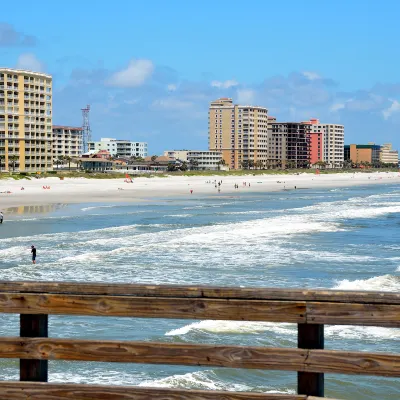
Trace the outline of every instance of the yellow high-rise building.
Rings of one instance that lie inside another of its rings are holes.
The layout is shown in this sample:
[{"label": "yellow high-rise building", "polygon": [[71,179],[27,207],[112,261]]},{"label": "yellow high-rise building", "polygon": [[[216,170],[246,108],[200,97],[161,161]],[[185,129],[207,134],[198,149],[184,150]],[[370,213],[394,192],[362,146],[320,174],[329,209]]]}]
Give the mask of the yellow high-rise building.
[{"label": "yellow high-rise building", "polygon": [[257,167],[258,163],[265,165],[268,159],[268,123],[267,108],[248,105],[234,105],[231,98],[221,98],[210,103],[208,122],[209,138],[209,151],[222,151],[222,156],[227,166],[233,169],[240,169],[244,164],[252,163]]},{"label": "yellow high-rise building", "polygon": [[29,71],[4,68],[0,68],[0,172],[5,170],[27,172],[43,172],[52,170],[53,166],[52,108],[52,79],[51,75]]}]

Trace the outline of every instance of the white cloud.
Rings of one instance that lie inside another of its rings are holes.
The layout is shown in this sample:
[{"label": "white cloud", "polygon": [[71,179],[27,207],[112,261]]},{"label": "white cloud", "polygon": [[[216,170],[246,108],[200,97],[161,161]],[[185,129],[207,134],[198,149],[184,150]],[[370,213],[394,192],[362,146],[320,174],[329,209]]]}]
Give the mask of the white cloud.
[{"label": "white cloud", "polygon": [[232,87],[234,87],[238,85],[238,82],[234,80],[228,80],[224,81],[212,81],[211,84],[212,87],[220,88],[224,89],[228,89]]},{"label": "white cloud", "polygon": [[330,108],[330,111],[333,112],[335,112],[345,108],[345,104],[343,103],[335,103],[337,104],[333,104]]},{"label": "white cloud", "polygon": [[248,89],[241,89],[237,90],[237,100],[239,104],[244,104],[242,105],[250,104],[254,103],[255,97],[256,94],[254,90]]},{"label": "white cloud", "polygon": [[45,68],[43,63],[39,60],[38,60],[34,54],[30,53],[24,53],[19,56],[17,61],[16,68],[19,69],[27,70],[37,72],[44,72]]},{"label": "white cloud", "polygon": [[162,109],[173,110],[179,110],[191,108],[193,105],[193,103],[189,101],[181,100],[171,97],[172,98],[167,98],[155,100],[152,105],[156,108]]},{"label": "white cloud", "polygon": [[309,71],[305,71],[301,73],[309,80],[312,81],[321,79],[321,76],[315,72]]},{"label": "white cloud", "polygon": [[400,102],[399,102],[396,100],[392,100],[392,102],[391,106],[386,109],[382,111],[383,116],[385,120],[389,119],[393,114],[398,113],[400,112]]},{"label": "white cloud", "polygon": [[176,91],[177,89],[177,85],[175,84],[168,84],[167,86],[167,90],[171,92]]},{"label": "white cloud", "polygon": [[137,60],[131,60],[127,68],[117,72],[113,74],[107,82],[110,86],[123,87],[137,87],[142,85],[152,74],[154,70],[154,65],[150,60],[141,59]]}]

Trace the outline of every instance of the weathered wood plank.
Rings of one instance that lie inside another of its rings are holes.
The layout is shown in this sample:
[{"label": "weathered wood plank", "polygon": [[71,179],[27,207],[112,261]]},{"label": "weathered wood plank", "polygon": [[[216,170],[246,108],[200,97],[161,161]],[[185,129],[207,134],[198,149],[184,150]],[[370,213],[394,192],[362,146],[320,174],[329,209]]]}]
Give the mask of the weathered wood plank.
[{"label": "weathered wood plank", "polygon": [[246,288],[228,287],[198,286],[163,285],[117,284],[71,282],[58,282],[0,281],[0,292],[38,293],[61,294],[123,296],[154,297],[179,297],[202,298],[237,299],[297,301],[321,301],[347,303],[392,304],[400,304],[400,292],[395,292],[345,291],[329,290],[258,288],[250,287]]},{"label": "weathered wood plank", "polygon": [[[61,400],[65,399],[80,400],[186,400],[307,400],[306,396],[270,394],[249,392],[233,392],[174,389],[121,386],[88,385],[76,384],[60,384],[21,382],[3,382],[0,382],[0,398],[10,400]],[[323,400],[314,398],[314,400]]]},{"label": "weathered wood plank", "polygon": [[400,355],[383,353],[351,352],[327,350],[317,350],[282,348],[254,347],[196,344],[151,342],[85,340],[77,339],[34,338],[6,337],[0,339],[0,353],[2,358],[16,358],[53,360],[112,362],[207,366],[237,368],[259,369],[348,374],[400,377]]},{"label": "weathered wood plank", "polygon": [[338,303],[316,302],[307,302],[307,316],[306,321],[310,324],[325,324],[348,325],[362,325],[400,328],[400,305],[368,304],[354,304]]},{"label": "weathered wood plank", "polygon": [[307,357],[307,350],[282,348],[251,347],[198,344],[151,342],[82,340],[72,339],[52,339],[11,337],[11,338],[0,338],[0,353],[2,358],[20,358],[31,359],[83,361],[138,363],[202,366],[257,369],[266,369],[296,371],[304,368]]},{"label": "weathered wood plank", "polygon": [[122,296],[82,296],[74,295],[1,293],[0,298],[0,312],[7,313],[32,314],[59,314],[133,317],[192,319],[208,319],[286,322],[305,323],[305,302],[260,301],[211,299],[171,298],[130,297]]}]

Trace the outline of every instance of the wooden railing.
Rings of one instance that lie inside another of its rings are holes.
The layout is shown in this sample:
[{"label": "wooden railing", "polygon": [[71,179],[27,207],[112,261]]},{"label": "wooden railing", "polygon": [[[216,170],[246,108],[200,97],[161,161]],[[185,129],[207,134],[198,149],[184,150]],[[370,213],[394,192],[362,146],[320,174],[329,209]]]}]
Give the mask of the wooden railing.
[{"label": "wooden railing", "polygon": [[[142,285],[26,282],[0,282],[0,313],[20,313],[20,337],[0,337],[0,358],[20,358],[20,382],[0,381],[0,399],[52,399],[173,400],[313,400],[324,396],[324,373],[335,373],[400,377],[400,355],[394,354],[324,350],[324,324],[343,325],[362,325],[400,328],[400,293],[326,291],[304,290],[171,286],[148,286]],[[62,339],[48,338],[48,314],[132,317],[285,322],[298,324],[298,348],[279,348],[150,342]],[[294,371],[298,372],[298,395],[188,390],[118,386],[63,384],[47,384],[48,360],[63,360],[186,365]]]}]

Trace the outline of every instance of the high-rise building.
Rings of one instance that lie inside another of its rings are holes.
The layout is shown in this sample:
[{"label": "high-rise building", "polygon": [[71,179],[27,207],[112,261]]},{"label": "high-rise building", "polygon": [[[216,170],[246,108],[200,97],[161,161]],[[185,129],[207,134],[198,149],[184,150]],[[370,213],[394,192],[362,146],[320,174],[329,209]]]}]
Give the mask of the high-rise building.
[{"label": "high-rise building", "polygon": [[59,157],[70,157],[74,158],[81,157],[83,150],[83,129],[80,127],[60,126],[56,125],[58,126],[53,126],[53,158],[56,159]]},{"label": "high-rise building", "polygon": [[322,139],[323,145],[323,153],[322,155],[323,159],[319,160],[327,163],[328,168],[339,168],[343,167],[344,157],[344,126],[342,125],[321,123],[318,119],[309,119],[311,120],[303,123],[310,123],[310,132],[315,133],[319,133],[323,135]]},{"label": "high-rise building", "polygon": [[118,140],[114,138],[101,138],[101,140],[97,142],[92,141],[88,143],[89,151],[108,150],[112,156],[127,157],[140,157],[145,158],[148,154],[148,147],[147,142],[138,142],[126,140]]},{"label": "high-rise building", "polygon": [[393,150],[392,148],[392,144],[390,143],[386,143],[381,146],[380,157],[380,161],[385,164],[394,164],[398,165],[399,161],[399,154],[397,150]]},{"label": "high-rise building", "polygon": [[0,170],[17,170],[27,172],[41,172],[52,170],[53,147],[52,142],[52,79],[51,75],[29,71],[4,68],[0,68]]},{"label": "high-rise building", "polygon": [[309,124],[293,122],[279,122],[273,121],[269,124],[268,131],[268,158],[267,165],[274,167],[284,167],[288,166],[294,168],[308,168],[310,164],[310,147]]},{"label": "high-rise building", "polygon": [[262,107],[247,105],[241,105],[233,104],[232,98],[221,98],[211,103],[209,108],[208,125],[209,151],[220,151],[225,162],[230,168],[237,169],[250,162],[256,163],[260,161],[265,164],[268,158],[267,140],[268,132],[268,122],[267,109]]}]

